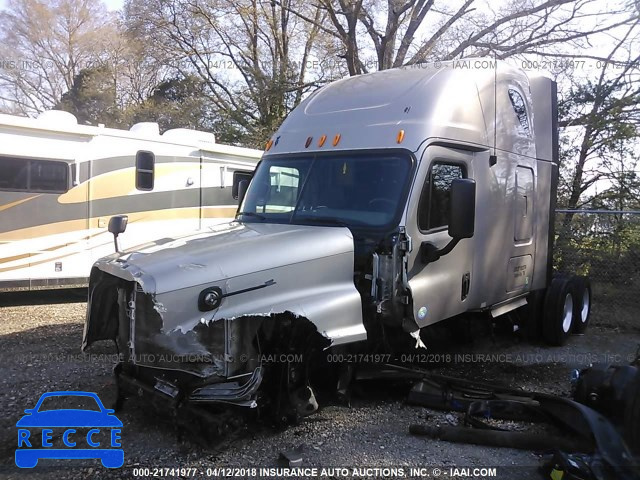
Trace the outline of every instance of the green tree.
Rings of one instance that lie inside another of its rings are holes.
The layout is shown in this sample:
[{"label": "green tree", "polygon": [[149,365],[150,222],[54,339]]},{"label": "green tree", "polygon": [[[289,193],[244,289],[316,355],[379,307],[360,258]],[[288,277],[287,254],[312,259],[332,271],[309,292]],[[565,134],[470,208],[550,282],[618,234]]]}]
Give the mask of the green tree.
[{"label": "green tree", "polygon": [[185,78],[176,77],[165,80],[155,87],[150,95],[140,103],[132,105],[126,110],[126,116],[129,123],[135,123],[145,121],[158,122],[162,131],[173,128],[188,128],[210,130],[212,126],[209,118],[210,114],[204,90],[203,82],[193,75]]},{"label": "green tree", "polygon": [[116,90],[111,70],[106,65],[98,68],[81,70],[76,76],[70,89],[62,95],[61,99],[54,108],[67,111],[75,115],[79,123],[92,125],[103,124],[109,127],[122,127],[123,121],[123,115],[116,102]]}]

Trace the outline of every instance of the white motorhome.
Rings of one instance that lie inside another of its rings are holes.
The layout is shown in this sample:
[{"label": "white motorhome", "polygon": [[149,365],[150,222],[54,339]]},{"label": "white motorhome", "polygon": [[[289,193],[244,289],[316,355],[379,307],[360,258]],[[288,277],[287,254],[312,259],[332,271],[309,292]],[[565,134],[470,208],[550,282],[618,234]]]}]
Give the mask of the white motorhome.
[{"label": "white motorhome", "polygon": [[[589,319],[590,291],[586,278],[554,275],[552,269],[553,229],[558,171],[557,97],[555,81],[497,62],[473,59],[378,72],[348,78],[329,84],[308,97],[287,118],[270,140],[249,184],[239,182],[240,205],[235,221],[219,227],[211,236],[181,236],[167,243],[100,259],[92,269],[83,350],[96,340],[113,339],[125,357],[116,370],[120,392],[146,393],[173,403],[230,403],[254,407],[260,398],[272,398],[285,414],[306,415],[317,408],[308,378],[316,367],[326,376],[327,354],[349,363],[349,352],[395,353],[404,348],[422,347],[432,324],[464,314],[498,316],[528,306],[531,314],[521,316],[551,344],[563,344],[572,332],[584,332]],[[301,354],[275,364],[267,359],[293,353]],[[195,262],[203,268],[184,269]]]},{"label": "white motorhome", "polygon": [[113,251],[113,239],[107,230],[109,218],[117,214],[127,214],[131,235],[122,238],[123,247],[130,247],[171,235],[198,231],[233,218],[237,205],[230,192],[234,177],[250,178],[262,151],[217,144],[212,133],[183,129],[169,130],[160,135],[157,123],[139,123],[126,130],[79,125],[73,115],[60,111],[47,111],[35,119],[0,114],[0,289],[87,283],[91,266],[97,259]]}]

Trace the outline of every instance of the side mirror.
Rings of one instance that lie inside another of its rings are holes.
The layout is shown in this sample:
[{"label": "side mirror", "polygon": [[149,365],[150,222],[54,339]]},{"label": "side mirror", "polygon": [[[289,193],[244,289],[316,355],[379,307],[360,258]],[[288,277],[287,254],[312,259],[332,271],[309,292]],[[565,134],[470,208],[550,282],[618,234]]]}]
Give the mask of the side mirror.
[{"label": "side mirror", "polygon": [[448,234],[452,238],[447,245],[440,249],[430,242],[423,242],[420,247],[420,258],[423,264],[427,264],[436,261],[443,256],[449,254],[461,239],[473,237],[475,224],[475,203],[476,185],[474,180],[468,179],[456,179],[452,181],[450,201],[450,209],[448,229]]},{"label": "side mirror", "polygon": [[119,244],[118,239],[118,235],[125,232],[127,226],[128,220],[128,216],[124,215],[117,215],[110,218],[108,226],[108,231],[113,234],[114,238],[114,246],[116,252],[120,252]]},{"label": "side mirror", "polygon": [[239,186],[242,181],[246,181],[249,182],[253,176],[253,172],[243,171],[236,171],[233,173],[232,194],[232,198],[236,200],[240,200],[239,191]]},{"label": "side mirror", "polygon": [[245,179],[239,181],[238,188],[238,204],[240,205],[242,202],[244,198],[247,191],[249,185],[249,181]]},{"label": "side mirror", "polygon": [[125,232],[127,226],[128,220],[128,216],[124,215],[117,215],[110,218],[108,226],[108,231],[116,236],[120,234]]},{"label": "side mirror", "polygon": [[450,215],[448,229],[448,233],[452,238],[457,239],[471,238],[474,234],[475,216],[476,182],[471,179],[456,179],[452,181],[450,203]]}]

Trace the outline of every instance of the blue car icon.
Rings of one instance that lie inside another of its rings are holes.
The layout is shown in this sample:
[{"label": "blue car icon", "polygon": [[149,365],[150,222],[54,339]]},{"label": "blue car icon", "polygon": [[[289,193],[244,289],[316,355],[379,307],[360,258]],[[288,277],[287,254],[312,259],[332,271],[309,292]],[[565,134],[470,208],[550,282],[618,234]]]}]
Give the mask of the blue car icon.
[{"label": "blue car icon", "polygon": [[[96,394],[91,392],[71,391],[47,392],[42,395],[33,409],[25,409],[25,415],[15,424],[18,429],[18,447],[15,452],[15,464],[21,468],[34,468],[40,459],[46,458],[59,459],[100,459],[103,466],[109,468],[120,468],[124,462],[124,453],[120,441],[122,422],[113,414],[114,410],[106,409]],[[89,408],[46,408],[52,404],[58,405],[72,402],[88,404]]]}]

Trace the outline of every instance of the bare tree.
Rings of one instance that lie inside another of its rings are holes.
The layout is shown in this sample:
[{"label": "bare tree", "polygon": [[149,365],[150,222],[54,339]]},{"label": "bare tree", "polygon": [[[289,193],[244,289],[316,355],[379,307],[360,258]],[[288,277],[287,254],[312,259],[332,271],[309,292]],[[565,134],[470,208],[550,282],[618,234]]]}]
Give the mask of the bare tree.
[{"label": "bare tree", "polygon": [[[352,75],[408,65],[435,59],[444,60],[472,56],[491,56],[501,58],[534,53],[547,55],[557,51],[554,47],[584,47],[590,37],[628,23],[637,13],[626,4],[613,5],[591,0],[511,0],[494,12],[487,3],[476,0],[459,0],[454,2],[439,0],[387,0],[386,5],[376,0],[319,0],[319,6],[326,12],[329,22],[322,24],[298,11],[292,12],[333,36],[343,47],[339,55],[346,62],[348,73]],[[377,61],[373,64],[363,59],[372,51]],[[604,22],[596,21],[597,15],[607,17]]]},{"label": "bare tree", "polygon": [[[125,11],[130,25],[142,38],[152,42],[170,60],[168,65],[184,76],[195,74],[206,83],[209,98],[217,114],[226,120],[226,131],[218,133],[231,142],[242,136],[249,145],[262,145],[264,140],[278,125],[309,89],[317,85],[316,79],[309,80],[308,67],[324,18],[320,8],[307,6],[302,0],[286,0],[281,4],[251,0],[218,0],[211,2],[196,0],[132,0],[126,4]],[[314,21],[310,24],[301,20],[293,11],[302,12]]]},{"label": "bare tree", "polygon": [[154,44],[140,40],[135,31],[130,29],[125,18],[120,17],[116,22],[117,34],[107,40],[103,54],[105,64],[109,67],[116,93],[117,106],[122,110],[132,107],[140,106],[152,95],[157,87],[172,77],[173,72],[166,66],[168,60]]},{"label": "bare tree", "polygon": [[0,74],[0,96],[5,109],[14,113],[31,114],[53,107],[60,99],[62,95],[72,87],[74,79],[83,68],[90,68],[103,60],[105,41],[115,35],[112,23],[113,19],[99,0],[9,0],[6,9],[0,13],[0,53],[4,60]]}]

